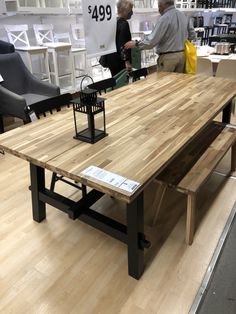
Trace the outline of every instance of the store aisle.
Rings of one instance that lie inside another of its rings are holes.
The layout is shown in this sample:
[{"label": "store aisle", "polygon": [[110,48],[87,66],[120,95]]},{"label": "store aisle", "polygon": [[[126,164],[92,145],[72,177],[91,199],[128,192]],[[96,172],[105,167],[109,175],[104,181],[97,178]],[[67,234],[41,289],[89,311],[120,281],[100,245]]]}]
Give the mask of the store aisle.
[{"label": "store aisle", "polygon": [[236,215],[235,215],[228,235],[223,246],[214,271],[213,272],[212,277],[206,289],[206,293],[201,302],[199,308],[197,312],[199,314],[236,314],[236,267],[235,269],[236,261],[236,252],[235,248],[236,234]]}]

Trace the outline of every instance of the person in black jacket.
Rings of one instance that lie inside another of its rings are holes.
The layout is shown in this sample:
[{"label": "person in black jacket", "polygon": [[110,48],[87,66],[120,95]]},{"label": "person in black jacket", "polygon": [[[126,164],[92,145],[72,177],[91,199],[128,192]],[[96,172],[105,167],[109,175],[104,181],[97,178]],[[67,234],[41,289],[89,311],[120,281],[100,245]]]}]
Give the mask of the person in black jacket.
[{"label": "person in black jacket", "polygon": [[117,5],[117,9],[118,15],[117,19],[116,40],[116,46],[117,52],[107,55],[106,56],[106,64],[110,71],[112,76],[116,75],[118,73],[123,69],[132,70],[131,53],[131,49],[125,50],[123,46],[126,42],[131,40],[131,34],[129,26],[128,19],[130,19],[133,13],[132,8],[133,10],[133,2],[130,0],[118,0]]}]

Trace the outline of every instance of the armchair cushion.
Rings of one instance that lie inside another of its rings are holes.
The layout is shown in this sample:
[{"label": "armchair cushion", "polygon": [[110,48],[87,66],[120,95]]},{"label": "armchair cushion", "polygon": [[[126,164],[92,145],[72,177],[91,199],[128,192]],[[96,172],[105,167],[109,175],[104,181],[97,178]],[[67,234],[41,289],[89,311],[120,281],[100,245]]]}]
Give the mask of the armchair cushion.
[{"label": "armchair cushion", "polygon": [[13,53],[15,50],[15,48],[13,44],[0,40],[0,54],[2,54]]},{"label": "armchair cushion", "polygon": [[49,98],[47,97],[49,96],[44,95],[40,95],[32,93],[27,93],[29,94],[22,94],[21,96],[25,99],[26,105],[30,105],[41,101]]},{"label": "armchair cushion", "polygon": [[39,103],[43,100],[59,95],[60,91],[59,87],[46,82],[43,82],[34,77],[27,68],[18,53],[14,52],[15,53],[4,54],[0,54],[0,73],[3,77],[4,81],[0,83],[0,114],[5,115],[3,114],[11,115],[15,117],[18,117],[28,122],[28,118],[25,114],[24,110],[26,105],[30,105],[34,103]]}]

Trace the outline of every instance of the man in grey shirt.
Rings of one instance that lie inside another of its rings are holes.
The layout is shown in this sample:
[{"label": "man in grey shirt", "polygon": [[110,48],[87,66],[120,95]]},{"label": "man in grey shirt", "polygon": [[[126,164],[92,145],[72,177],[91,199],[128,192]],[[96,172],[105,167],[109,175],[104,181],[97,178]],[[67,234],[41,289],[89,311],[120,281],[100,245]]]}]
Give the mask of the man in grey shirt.
[{"label": "man in grey shirt", "polygon": [[159,56],[157,63],[157,71],[176,72],[183,73],[184,71],[185,58],[184,53],[184,49],[186,38],[191,40],[196,38],[196,34],[193,27],[191,20],[188,20],[184,13],[176,9],[174,5],[174,0],[158,0],[159,11],[161,16],[158,20],[152,33],[139,42],[130,41],[125,44],[125,49],[137,47],[141,49],[150,49],[156,46],[156,52]]}]

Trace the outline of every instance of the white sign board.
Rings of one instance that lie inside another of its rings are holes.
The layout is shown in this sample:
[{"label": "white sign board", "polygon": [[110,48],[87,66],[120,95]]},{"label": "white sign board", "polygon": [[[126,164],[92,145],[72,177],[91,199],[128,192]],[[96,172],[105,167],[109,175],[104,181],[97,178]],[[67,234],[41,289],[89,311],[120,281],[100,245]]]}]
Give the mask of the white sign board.
[{"label": "white sign board", "polygon": [[82,0],[83,19],[85,36],[86,49],[88,57],[94,57],[111,53],[116,51],[115,37],[116,35],[116,0]]}]

